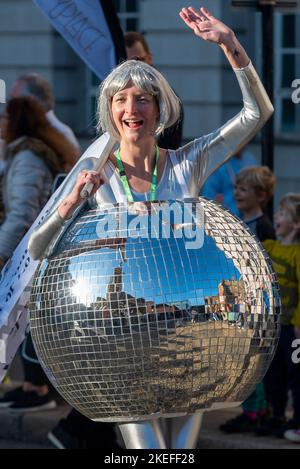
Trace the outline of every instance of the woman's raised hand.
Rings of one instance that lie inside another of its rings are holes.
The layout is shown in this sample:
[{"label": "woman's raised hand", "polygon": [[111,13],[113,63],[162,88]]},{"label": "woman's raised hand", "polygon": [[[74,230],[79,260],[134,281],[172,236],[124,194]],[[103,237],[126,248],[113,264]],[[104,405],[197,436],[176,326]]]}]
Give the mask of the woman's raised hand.
[{"label": "woman's raised hand", "polygon": [[212,15],[206,8],[201,7],[198,13],[192,6],[181,10],[179,14],[183,21],[193,30],[195,34],[203,39],[203,40],[218,44],[220,45],[233,69],[237,69],[249,66],[250,60],[246,52],[236,37],[233,31],[223,23]]},{"label": "woman's raised hand", "polygon": [[228,27],[223,23],[212,15],[205,7],[201,7],[198,13],[193,7],[188,7],[181,10],[179,14],[183,21],[194,31],[195,35],[200,36],[203,40],[222,45],[227,45],[233,41],[234,36],[234,32]]}]

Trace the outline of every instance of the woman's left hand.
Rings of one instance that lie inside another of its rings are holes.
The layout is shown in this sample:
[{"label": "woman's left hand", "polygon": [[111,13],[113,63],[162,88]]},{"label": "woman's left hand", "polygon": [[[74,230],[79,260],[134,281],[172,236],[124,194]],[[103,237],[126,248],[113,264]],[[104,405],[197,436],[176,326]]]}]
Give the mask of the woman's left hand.
[{"label": "woman's left hand", "polygon": [[181,10],[179,14],[183,21],[194,31],[195,35],[200,36],[203,40],[222,45],[229,46],[234,40],[235,36],[233,31],[223,23],[212,15],[205,7],[201,7],[198,13],[193,7],[188,7]]}]

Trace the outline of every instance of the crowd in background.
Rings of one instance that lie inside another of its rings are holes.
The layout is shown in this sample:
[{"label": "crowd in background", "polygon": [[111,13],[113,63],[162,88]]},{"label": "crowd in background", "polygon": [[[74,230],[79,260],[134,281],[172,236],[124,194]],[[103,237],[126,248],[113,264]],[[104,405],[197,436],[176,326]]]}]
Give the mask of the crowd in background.
[{"label": "crowd in background", "polygon": [[[227,433],[253,432],[259,435],[269,435],[281,437],[300,443],[300,365],[292,362],[292,341],[300,336],[300,194],[287,194],[281,200],[273,221],[267,217],[266,208],[275,191],[275,177],[267,167],[260,166],[248,149],[244,149],[211,176],[205,184],[201,194],[222,204],[234,214],[239,215],[263,244],[272,260],[277,274],[283,300],[281,333],[276,354],[264,380],[244,403],[242,413],[236,418],[224,423],[220,429]],[[51,195],[58,175],[68,173],[80,156],[80,147],[72,130],[58,119],[54,112],[54,97],[49,83],[39,75],[32,73],[18,78],[13,85],[5,110],[0,117],[0,269],[2,268]],[[57,407],[58,397],[40,366],[29,334],[21,350],[25,379],[22,385],[6,393],[0,400],[0,408],[22,413],[37,410],[48,410]],[[57,448],[119,448],[114,424],[95,423],[73,410],[52,431],[48,437]],[[144,37],[135,32],[129,32],[125,36],[128,59],[134,58],[152,64],[152,56]],[[180,120],[166,132],[158,143],[162,148],[179,148],[182,135],[183,109]],[[287,421],[286,414],[289,392],[292,397],[293,417]]]}]

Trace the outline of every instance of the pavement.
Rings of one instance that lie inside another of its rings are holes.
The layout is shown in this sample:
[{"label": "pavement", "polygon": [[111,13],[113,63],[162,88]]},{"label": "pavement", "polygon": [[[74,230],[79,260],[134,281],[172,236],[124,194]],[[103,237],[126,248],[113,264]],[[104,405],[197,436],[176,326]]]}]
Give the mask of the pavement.
[{"label": "pavement", "polygon": [[259,437],[252,433],[228,435],[223,433],[219,430],[219,426],[242,412],[240,408],[231,408],[227,409],[206,412],[204,415],[202,426],[199,436],[197,448],[202,449],[283,449],[300,449],[300,444],[291,443],[284,439],[272,437]]},{"label": "pavement", "polygon": [[[36,412],[21,414],[13,414],[6,410],[0,409],[0,448],[5,448],[5,442],[9,441],[8,447],[33,449],[38,448],[50,448],[51,446],[47,438],[48,432],[53,429],[59,420],[67,415],[70,410],[69,405],[63,402],[55,409],[50,411]],[[198,449],[300,449],[300,444],[289,443],[287,440],[283,439],[267,437],[258,437],[253,434],[243,434],[227,435],[220,432],[218,428],[221,424],[237,415],[241,412],[240,408],[232,408],[213,411],[205,412],[197,446]],[[12,387],[12,384],[8,385],[1,384],[0,389],[1,396],[6,391]]]}]

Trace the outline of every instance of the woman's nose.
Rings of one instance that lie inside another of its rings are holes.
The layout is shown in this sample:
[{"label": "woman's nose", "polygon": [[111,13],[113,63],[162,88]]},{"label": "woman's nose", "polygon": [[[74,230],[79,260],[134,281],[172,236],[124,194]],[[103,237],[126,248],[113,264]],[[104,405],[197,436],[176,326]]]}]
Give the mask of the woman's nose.
[{"label": "woman's nose", "polygon": [[126,101],[126,105],[125,109],[127,113],[132,113],[136,112],[137,109],[136,102],[134,99],[129,99]]}]

